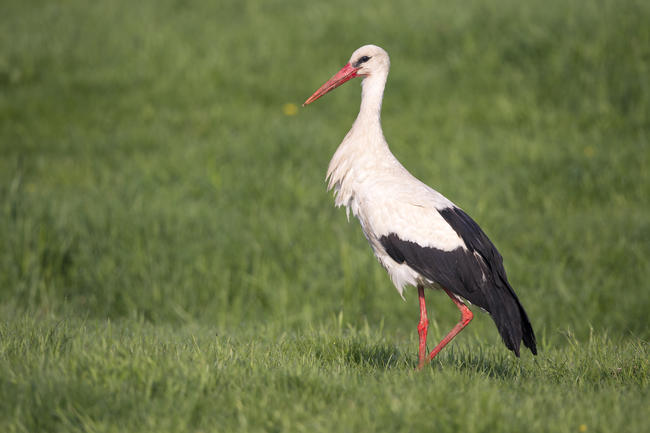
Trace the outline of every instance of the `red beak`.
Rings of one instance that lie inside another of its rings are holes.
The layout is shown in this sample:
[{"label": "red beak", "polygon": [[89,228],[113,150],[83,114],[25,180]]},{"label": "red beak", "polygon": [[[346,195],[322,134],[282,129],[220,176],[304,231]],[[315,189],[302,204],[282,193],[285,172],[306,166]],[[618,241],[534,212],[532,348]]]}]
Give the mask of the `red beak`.
[{"label": "red beak", "polygon": [[305,106],[316,100],[327,93],[351,79],[356,77],[358,69],[354,67],[348,63],[338,72],[324,84],[310,97],[302,104]]}]

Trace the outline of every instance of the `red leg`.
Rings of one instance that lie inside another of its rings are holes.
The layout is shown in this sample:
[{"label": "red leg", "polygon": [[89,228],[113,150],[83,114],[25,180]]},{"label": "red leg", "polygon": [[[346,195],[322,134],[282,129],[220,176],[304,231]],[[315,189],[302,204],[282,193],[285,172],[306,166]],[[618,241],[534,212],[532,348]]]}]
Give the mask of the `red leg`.
[{"label": "red leg", "polygon": [[428,328],[428,323],[425,300],[424,293],[424,287],[418,284],[418,290],[420,309],[420,321],[417,327],[419,336],[419,358],[418,369],[421,369],[424,365],[426,361],[426,344]]},{"label": "red leg", "polygon": [[451,292],[443,288],[448,295],[461,312],[461,319],[456,325],[443,339],[433,350],[429,355],[428,361],[432,360],[454,337],[472,320],[473,314],[465,304],[457,299]]}]

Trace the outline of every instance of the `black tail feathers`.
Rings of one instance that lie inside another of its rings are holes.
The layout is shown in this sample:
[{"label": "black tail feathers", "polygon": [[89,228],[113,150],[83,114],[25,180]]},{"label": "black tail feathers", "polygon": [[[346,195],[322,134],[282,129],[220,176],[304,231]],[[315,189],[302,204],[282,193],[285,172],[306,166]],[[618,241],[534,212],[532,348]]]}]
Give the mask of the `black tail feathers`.
[{"label": "black tail feathers", "polygon": [[536,338],[531,324],[525,311],[519,302],[520,313],[522,320],[523,341],[525,346],[529,348],[533,355],[537,355]]},{"label": "black tail feathers", "polygon": [[496,325],[505,345],[519,357],[520,355],[520,345],[522,341],[527,348],[535,355],[537,355],[536,340],[532,326],[524,309],[514,292],[506,281],[505,287],[499,285],[498,289],[494,291],[494,296],[490,296],[488,300],[489,307],[488,310]]}]

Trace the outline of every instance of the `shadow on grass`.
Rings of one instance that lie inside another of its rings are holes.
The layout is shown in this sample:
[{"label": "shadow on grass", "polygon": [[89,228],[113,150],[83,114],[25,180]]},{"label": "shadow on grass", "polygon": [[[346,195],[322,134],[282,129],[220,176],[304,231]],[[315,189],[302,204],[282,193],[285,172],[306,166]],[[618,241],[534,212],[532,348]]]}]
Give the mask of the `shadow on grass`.
[{"label": "shadow on grass", "polygon": [[508,380],[520,377],[525,376],[527,370],[523,367],[521,362],[508,352],[486,351],[482,347],[478,347],[472,350],[467,349],[461,350],[454,350],[453,348],[446,353],[442,352],[430,365],[429,367],[442,370],[452,368],[464,373],[475,374],[503,380]]},{"label": "shadow on grass", "polygon": [[[302,341],[300,350],[309,352],[320,362],[327,365],[342,364],[353,367],[368,368],[383,370],[399,369],[404,370],[415,370],[417,363],[417,348],[413,348],[413,353],[400,351],[396,346],[389,344],[384,341],[374,341],[354,336],[350,337],[342,336],[332,337],[328,337]],[[441,371],[451,369],[467,374],[478,375],[504,380],[510,380],[532,374],[529,363],[524,363],[509,352],[496,348],[480,346],[462,347],[464,348],[453,347],[447,348],[437,357],[425,367]]]},{"label": "shadow on grass", "polygon": [[347,363],[351,365],[368,366],[379,369],[391,369],[403,365],[408,365],[410,360],[398,350],[394,347],[390,347],[385,345],[369,345],[356,342],[352,342],[345,352],[345,359]]},{"label": "shadow on grass", "polygon": [[[479,347],[473,350],[450,350],[440,355],[424,368],[431,368],[442,371],[452,369],[468,374],[479,375],[502,380],[510,380],[527,375],[527,371],[517,359],[509,356],[509,353],[501,353],[497,351],[486,351]],[[349,366],[368,367],[383,370],[397,369],[410,370],[415,370],[417,363],[417,358],[415,354],[403,353],[395,347],[383,344],[374,344],[355,341],[347,341],[338,349],[336,359],[332,358],[330,348],[322,347],[314,353],[320,360],[326,362],[343,362]]]},{"label": "shadow on grass", "polygon": [[395,347],[385,344],[375,344],[352,339],[336,338],[335,340],[314,342],[316,347],[313,349],[313,353],[317,359],[326,364],[331,364],[342,363],[350,366],[365,367],[384,370],[408,366],[412,363],[408,356],[402,353]]},{"label": "shadow on grass", "polygon": [[[479,348],[476,352],[461,350],[452,351],[433,361],[424,369],[431,368],[442,371],[452,369],[472,375],[479,375],[501,380],[511,380],[526,374],[525,370],[517,360],[508,358],[508,353],[503,354],[487,353]],[[416,370],[418,357],[403,353],[393,347],[377,345],[360,344],[356,342],[351,342],[344,353],[344,357],[346,364],[385,370],[394,369]]]}]

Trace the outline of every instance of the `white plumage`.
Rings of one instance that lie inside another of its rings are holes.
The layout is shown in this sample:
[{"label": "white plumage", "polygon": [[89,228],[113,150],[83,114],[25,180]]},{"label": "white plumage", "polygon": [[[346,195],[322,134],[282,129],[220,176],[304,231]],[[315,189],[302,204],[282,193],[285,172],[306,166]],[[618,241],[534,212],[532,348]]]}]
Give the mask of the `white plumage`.
[{"label": "white plumage", "polygon": [[418,286],[421,307],[420,336],[420,369],[425,361],[424,356],[427,323],[423,287],[444,289],[460,309],[463,317],[460,323],[429,355],[429,361],[468,323],[472,315],[461,299],[466,299],[491,313],[507,346],[518,355],[520,339],[535,353],[534,335],[526,314],[507,281],[500,256],[492,244],[475,222],[445,197],[410,174],[391,152],[382,132],[380,114],[384,90],[390,66],[388,54],[381,47],[367,45],[355,51],[346,65],[302,105],[307,105],[345,82],[357,76],[363,77],[361,106],[358,117],[333,156],[327,172],[328,188],[334,190],[336,206],[343,206],[358,219],[377,259],[388,272],[401,296],[405,285]]},{"label": "white plumage", "polygon": [[352,55],[350,63],[364,55],[370,57],[369,63],[356,74],[363,75],[363,70],[373,66],[372,74],[366,76],[362,83],[362,103],[358,117],[331,160],[328,170],[328,188],[335,191],[335,205],[344,206],[358,218],[375,255],[388,272],[401,296],[405,285],[417,285],[419,275],[407,266],[397,263],[388,256],[379,242],[381,236],[396,233],[402,239],[447,251],[463,246],[463,241],[436,210],[452,206],[452,202],[410,174],[391,152],[381,129],[380,112],[384,89],[390,66],[388,54],[380,47],[369,45],[356,50]]}]

